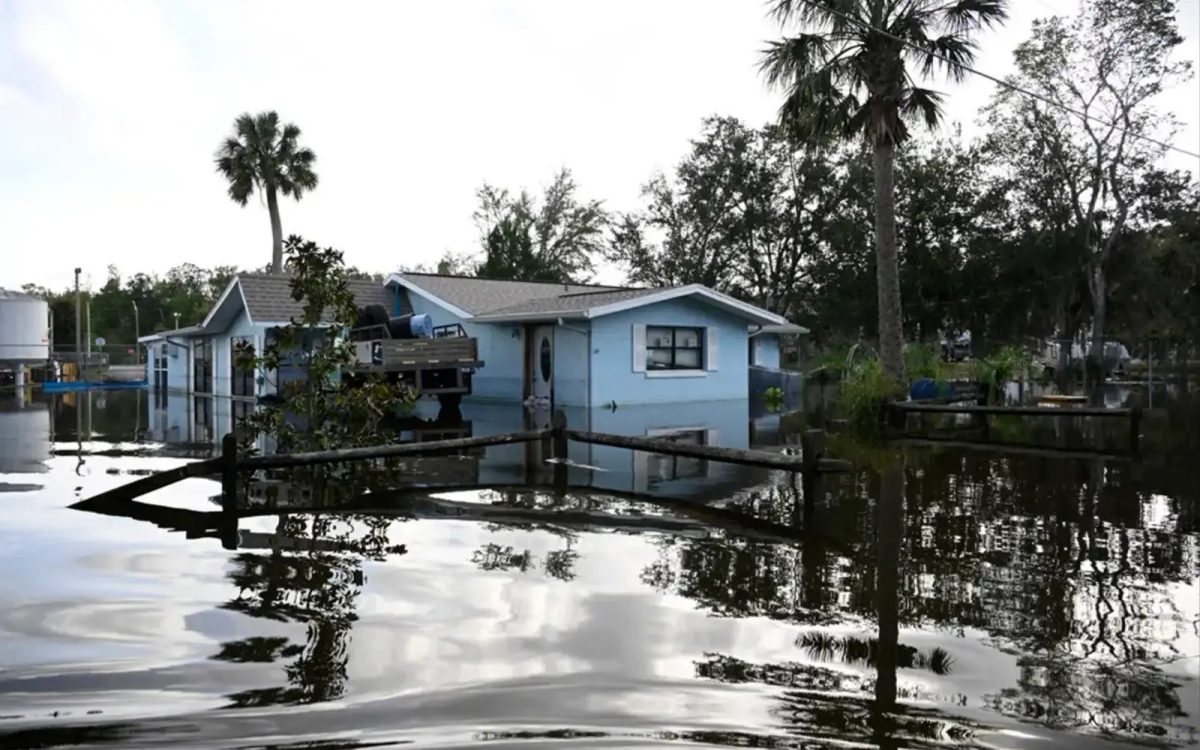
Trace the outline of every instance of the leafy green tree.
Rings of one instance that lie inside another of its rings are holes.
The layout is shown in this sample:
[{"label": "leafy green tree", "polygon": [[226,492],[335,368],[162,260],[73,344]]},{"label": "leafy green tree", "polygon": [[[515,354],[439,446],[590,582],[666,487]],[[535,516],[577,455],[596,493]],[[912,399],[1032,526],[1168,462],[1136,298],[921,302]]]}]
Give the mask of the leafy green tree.
[{"label": "leafy green tree", "polygon": [[1111,261],[1143,194],[1139,189],[1166,151],[1154,138],[1169,138],[1176,130],[1174,118],[1156,111],[1152,101],[1169,86],[1190,76],[1189,63],[1172,60],[1173,51],[1183,41],[1177,30],[1175,0],[1084,0],[1075,18],[1053,17],[1035,22],[1032,37],[1017,48],[1015,83],[1040,95],[1039,100],[1008,89],[1000,89],[988,113],[995,125],[994,141],[1017,171],[1036,171],[1052,179],[1055,198],[1047,203],[1047,224],[1062,223],[1064,208],[1069,218],[1069,231],[1082,256],[1091,311],[1091,358],[1099,359],[1105,335]]},{"label": "leafy green tree", "polygon": [[1153,174],[1141,188],[1151,194],[1136,218],[1138,231],[1128,233],[1115,249],[1110,270],[1109,311],[1110,328],[1136,352],[1152,340],[1157,342],[1155,356],[1160,362],[1165,354],[1175,353],[1178,359],[1186,359],[1187,350],[1200,339],[1200,185],[1192,182],[1188,173],[1163,173]]},{"label": "leafy green tree", "polygon": [[850,187],[841,172],[845,165],[838,151],[825,149],[797,150],[781,129],[773,126],[754,130],[732,117],[707,117],[689,152],[670,175],[657,174],[643,187],[644,209],[621,216],[613,229],[608,258],[623,267],[632,282],[657,286],[701,283],[791,317],[805,313],[813,298],[813,268],[825,246],[830,225],[840,217]]},{"label": "leafy green tree", "polygon": [[[479,206],[474,216],[480,235],[484,258],[475,268],[476,275],[485,278],[538,281],[584,282],[593,273],[593,258],[603,250],[604,234],[609,218],[600,201],[581,201],[577,196],[577,187],[569,170],[563,169],[556,175],[539,204],[525,189],[515,195],[504,189],[485,184],[477,192]],[[452,260],[448,255],[444,262]]]},{"label": "leafy green tree", "polygon": [[880,354],[887,375],[897,382],[904,380],[902,315],[896,229],[894,170],[896,148],[909,138],[908,119],[918,118],[932,128],[942,121],[942,94],[915,84],[914,71],[926,77],[939,67],[954,80],[961,80],[974,57],[973,33],[1006,17],[1006,0],[913,0],[901,4],[887,0],[828,0],[823,4],[802,0],[774,0],[774,14],[783,22],[796,21],[805,29],[797,35],[772,43],[764,54],[761,66],[770,85],[784,89],[787,95],[780,111],[780,121],[802,140],[865,137],[874,149],[875,194],[874,207]]},{"label": "leafy green tree", "polygon": [[355,300],[347,285],[351,277],[344,264],[342,252],[330,247],[322,248],[293,234],[286,243],[292,298],[303,305],[302,315],[277,330],[260,353],[242,344],[234,353],[238,368],[268,378],[275,377],[287,364],[302,361],[307,377],[276,384],[282,403],[263,406],[240,422],[242,444],[249,447],[260,434],[272,437],[280,451],[321,450],[379,442],[383,420],[412,405],[416,396],[407,386],[372,376],[352,387],[339,387],[345,374],[352,373],[357,359],[355,344],[344,335],[358,317]]},{"label": "leafy green tree", "polygon": [[270,217],[272,236],[272,273],[281,273],[283,268],[283,239],[278,200],[279,193],[299,200],[305,192],[315,189],[319,180],[313,169],[316,157],[311,149],[299,145],[300,128],[290,123],[281,126],[275,110],[256,114],[243,113],[234,121],[234,133],[222,143],[215,156],[216,169],[229,182],[228,193],[233,201],[244,207],[255,190],[265,197]]}]

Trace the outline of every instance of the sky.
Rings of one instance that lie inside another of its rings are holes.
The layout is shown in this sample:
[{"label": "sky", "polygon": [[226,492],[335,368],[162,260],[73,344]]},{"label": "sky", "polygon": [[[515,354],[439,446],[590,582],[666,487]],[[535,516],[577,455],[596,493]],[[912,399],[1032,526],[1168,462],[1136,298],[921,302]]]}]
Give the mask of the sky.
[{"label": "sky", "polygon": [[[582,197],[601,199],[614,211],[638,209],[640,188],[657,170],[669,170],[683,156],[706,115],[734,115],[753,125],[773,119],[780,97],[765,87],[756,65],[765,42],[780,35],[762,0],[474,0],[466,2],[269,2],[261,0],[75,2],[0,0],[0,288],[32,283],[66,289],[79,265],[85,286],[102,286],[110,264],[124,273],[161,272],[180,263],[261,267],[270,259],[270,231],[266,207],[254,197],[244,209],[229,200],[211,159],[237,114],[271,109],[302,128],[302,142],[316,151],[320,186],[300,202],[282,201],[283,230],[342,249],[349,264],[379,272],[436,261],[446,251],[476,251],[479,241],[471,217],[481,183],[539,191],[562,166],[573,170]],[[977,67],[998,76],[1011,71],[1011,49],[1027,36],[1033,18],[1074,10],[1076,0],[1014,0],[1007,25],[981,35]],[[937,82],[948,95],[948,120],[962,123],[966,135],[978,132],[977,111],[991,97],[992,84],[971,77],[962,85]],[[1200,84],[1194,78],[1163,99],[1185,126],[1173,141],[1188,150],[1200,150]],[[1179,55],[1200,67],[1200,0],[1180,0],[1180,26],[1187,39]],[[1200,171],[1198,160],[1174,155],[1169,165]],[[602,267],[597,280],[617,281],[619,271]]]}]

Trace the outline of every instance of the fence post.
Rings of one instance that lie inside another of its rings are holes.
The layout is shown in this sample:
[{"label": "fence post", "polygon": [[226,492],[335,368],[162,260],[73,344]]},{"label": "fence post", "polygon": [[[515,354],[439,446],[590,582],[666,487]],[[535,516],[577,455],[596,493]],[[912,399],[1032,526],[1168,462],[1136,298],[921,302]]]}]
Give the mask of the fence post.
[{"label": "fence post", "polygon": [[815,429],[804,430],[801,436],[802,458],[802,469],[805,473],[818,471],[820,457],[823,452],[825,435],[823,430]]},{"label": "fence post", "polygon": [[801,434],[802,462],[802,486],[803,502],[802,513],[797,512],[793,522],[798,526],[812,518],[815,500],[824,493],[820,471],[820,463],[824,448],[825,435],[824,431],[817,429],[808,429]]},{"label": "fence post", "polygon": [[1140,454],[1140,440],[1141,424],[1143,413],[1141,402],[1138,399],[1134,404],[1130,411],[1130,431],[1129,435],[1131,452],[1136,457]]},{"label": "fence post", "polygon": [[551,428],[551,456],[556,459],[553,470],[554,474],[553,479],[555,490],[561,493],[566,491],[568,482],[568,441],[566,433],[567,423],[565,413],[560,410],[555,410],[552,415]]},{"label": "fence post", "polygon": [[237,440],[233,433],[227,433],[222,440],[222,459],[221,470],[222,492],[222,510],[228,513],[234,513],[237,508]]}]

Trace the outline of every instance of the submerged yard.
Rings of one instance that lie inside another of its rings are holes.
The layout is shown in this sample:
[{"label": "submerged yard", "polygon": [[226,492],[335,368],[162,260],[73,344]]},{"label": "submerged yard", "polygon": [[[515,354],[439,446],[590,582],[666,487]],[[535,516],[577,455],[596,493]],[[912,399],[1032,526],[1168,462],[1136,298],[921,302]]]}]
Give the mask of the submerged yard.
[{"label": "submerged yard", "polygon": [[[215,509],[218,482],[195,478],[142,498],[144,506],[111,516],[67,507],[138,476],[209,455],[241,403],[192,397],[161,399],[131,391],[69,395],[0,407],[0,569],[22,573],[0,576],[0,740],[5,747],[76,745],[207,747],[526,746],[717,746],[804,747],[830,745],[1031,747],[1195,744],[1200,726],[1200,482],[1195,398],[1172,394],[1163,436],[1142,460],[1058,457],[932,447],[906,448],[901,502],[884,505],[877,449],[835,441],[832,450],[855,463],[852,473],[829,477],[806,515],[801,481],[788,474],[598,447],[572,446],[573,476],[590,485],[562,495],[522,486],[542,471],[517,445],[422,460],[421,482],[505,486],[502,490],[412,493],[391,501],[382,485],[368,512],[337,512],[351,483],[326,482],[320,497],[330,512],[270,514],[240,520],[235,549],[189,530],[189,517]],[[672,439],[738,447],[784,442],[804,417],[752,416],[746,403],[571,414],[572,424],[640,436],[670,427]],[[528,423],[521,408],[465,403],[459,415],[424,413],[395,425],[401,439],[434,439],[512,431]],[[719,508],[726,523],[703,523],[671,499]],[[305,488],[307,476],[277,482],[276,497]],[[789,538],[755,533],[753,520],[791,531]]]}]

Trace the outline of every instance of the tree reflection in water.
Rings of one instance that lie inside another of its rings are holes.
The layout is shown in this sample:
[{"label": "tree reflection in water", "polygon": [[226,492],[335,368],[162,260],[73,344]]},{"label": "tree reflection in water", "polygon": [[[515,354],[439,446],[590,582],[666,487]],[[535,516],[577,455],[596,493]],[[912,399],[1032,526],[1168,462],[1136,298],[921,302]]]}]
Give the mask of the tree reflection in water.
[{"label": "tree reflection in water", "polygon": [[[252,617],[306,624],[306,641],[301,645],[283,637],[252,637],[224,643],[212,659],[237,662],[268,662],[292,660],[283,668],[288,685],[246,690],[230,695],[230,707],[316,703],[340,698],[346,690],[349,633],[357,618],[356,603],[364,585],[363,562],[406,552],[404,547],[391,544],[389,534],[397,518],[370,514],[341,514],[304,513],[279,515],[274,534],[269,536],[270,553],[239,552],[228,575],[239,594],[221,606]],[[292,505],[337,507],[370,485],[385,486],[400,469],[397,465],[380,463],[292,473],[285,488],[275,486],[258,498],[259,503],[278,508]],[[304,487],[302,494],[284,489]]]},{"label": "tree reflection in water", "polygon": [[[803,522],[815,531],[796,544],[774,543],[713,528],[701,536],[661,532],[645,537],[658,547],[658,559],[641,571],[644,584],[686,598],[713,615],[734,618],[766,617],[800,626],[794,660],[760,665],[729,654],[709,653],[696,663],[697,677],[733,683],[759,683],[780,689],[778,711],[796,736],[868,742],[885,746],[980,742],[981,725],[949,714],[956,708],[986,709],[1024,722],[1138,742],[1181,743],[1196,739],[1171,666],[1190,656],[1176,645],[1196,627],[1179,604],[1179,591],[1199,574],[1200,540],[1196,532],[1196,487],[1178,474],[1127,464],[1012,457],[949,451],[910,453],[902,466],[827,478],[831,502]],[[234,706],[336,699],[345,691],[346,645],[362,583],[362,559],[385,552],[387,534],[364,515],[353,535],[339,531],[343,516],[294,515],[281,520],[281,534],[313,540],[355,536],[363,548],[243,551],[230,575],[241,593],[226,606],[259,617],[307,623],[304,644],[277,638],[254,638],[223,644],[216,658],[233,661],[286,661],[287,686],[231,695]],[[493,507],[575,512],[575,525],[516,520],[486,524],[492,529],[524,529],[557,535],[563,548],[538,555],[510,543],[486,542],[470,558],[480,570],[543,574],[572,582],[587,513],[649,513],[635,502],[574,491],[564,496],[532,491],[483,493],[480,503]],[[970,698],[949,686],[954,675],[978,668],[946,639],[982,631],[990,646],[1012,655],[1019,670],[1016,684],[993,686]],[[723,507],[785,526],[801,519],[802,494],[790,476],[730,499]],[[938,634],[942,647],[904,644],[899,626]]]},{"label": "tree reflection in water", "polygon": [[[734,682],[754,681],[789,688],[780,707],[801,733],[882,742],[929,740],[948,727],[915,729],[907,699],[921,696],[897,674],[924,669],[938,676],[955,670],[955,657],[941,648],[922,651],[898,643],[898,625],[964,634],[968,628],[985,632],[991,645],[1016,657],[1018,684],[998,687],[975,702],[1006,716],[1055,728],[1139,742],[1187,743],[1197,738],[1186,720],[1195,709],[1180,704],[1178,670],[1169,674],[1167,666],[1196,655],[1179,653],[1178,644],[1197,627],[1180,608],[1179,593],[1200,574],[1200,538],[1195,527],[1197,495],[1178,476],[1159,478],[1131,464],[1014,458],[946,451],[911,455],[906,473],[865,472],[831,481],[832,505],[819,514],[822,529],[850,543],[852,552],[834,551],[810,537],[799,548],[718,537],[700,540],[674,538],[660,542],[660,559],[642,571],[645,584],[691,599],[704,610],[723,617],[772,617],[808,627],[796,642],[807,662],[750,665],[731,655],[711,654],[697,665],[698,676]],[[795,504],[790,484],[752,492],[743,502],[779,513]],[[857,628],[873,620],[879,630],[877,639],[851,637],[811,627]],[[876,669],[875,680],[824,665],[832,663]],[[939,717],[965,735],[972,731],[962,721]],[[968,700],[955,694],[938,698],[952,705]],[[852,732],[837,723],[853,719],[862,731]],[[844,693],[836,699],[819,691]]]}]

